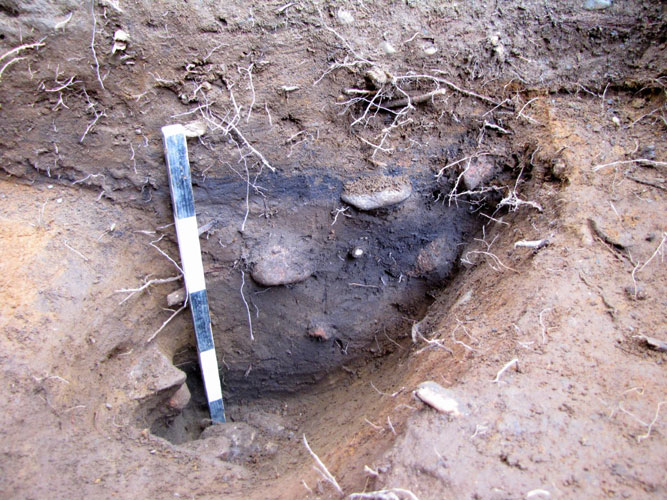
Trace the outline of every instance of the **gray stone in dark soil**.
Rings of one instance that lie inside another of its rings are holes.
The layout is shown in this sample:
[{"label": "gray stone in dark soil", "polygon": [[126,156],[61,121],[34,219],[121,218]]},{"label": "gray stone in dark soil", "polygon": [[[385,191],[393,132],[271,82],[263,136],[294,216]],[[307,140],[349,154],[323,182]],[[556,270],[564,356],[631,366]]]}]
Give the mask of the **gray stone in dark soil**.
[{"label": "gray stone in dark soil", "polygon": [[472,160],[463,173],[463,180],[465,187],[469,190],[474,190],[486,183],[497,173],[497,169],[493,163],[493,162],[483,157]]},{"label": "gray stone in dark soil", "polygon": [[410,181],[405,177],[391,177],[380,175],[379,176],[365,177],[349,183],[345,184],[341,199],[345,202],[361,210],[367,211],[390,206],[403,202],[411,195],[412,189]]},{"label": "gray stone in dark soil", "polygon": [[252,278],[258,283],[265,286],[275,286],[300,282],[312,275],[315,269],[314,264],[306,253],[306,249],[300,243],[297,237],[290,235],[281,237],[279,241],[271,241],[259,249],[254,259],[252,271]]}]

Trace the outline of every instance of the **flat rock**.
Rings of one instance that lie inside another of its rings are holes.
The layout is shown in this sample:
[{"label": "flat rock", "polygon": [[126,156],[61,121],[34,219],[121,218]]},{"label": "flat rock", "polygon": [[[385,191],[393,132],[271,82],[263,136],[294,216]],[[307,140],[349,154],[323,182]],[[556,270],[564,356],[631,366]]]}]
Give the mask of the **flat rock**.
[{"label": "flat rock", "polygon": [[189,389],[186,384],[182,384],[179,388],[171,397],[168,402],[168,404],[172,409],[179,410],[183,410],[189,403],[191,398],[191,394]]},{"label": "flat rock", "polygon": [[253,259],[252,278],[258,283],[265,286],[273,286],[289,284],[303,281],[312,275],[315,270],[314,263],[307,254],[307,250],[297,237],[284,235],[277,241],[271,241],[257,250]]},{"label": "flat rock", "polygon": [[341,199],[345,202],[361,210],[367,211],[390,206],[403,202],[411,195],[412,187],[408,178],[403,176],[398,177],[380,176],[365,177],[349,183],[345,184]]},{"label": "flat rock", "polygon": [[258,429],[271,438],[294,439],[296,431],[298,427],[282,416],[258,410],[254,409],[240,412],[242,420],[250,424]]},{"label": "flat rock", "polygon": [[457,255],[457,240],[446,235],[435,239],[420,250],[416,260],[414,269],[410,274],[415,276],[428,277],[431,279],[444,279],[450,272]]},{"label": "flat rock", "polygon": [[445,414],[456,416],[460,415],[459,406],[451,391],[432,381],[427,381],[420,384],[414,393],[417,398],[438,411]]},{"label": "flat rock", "polygon": [[667,352],[667,342],[665,342],[659,339],[651,337],[645,337],[646,342],[648,346],[655,350],[657,350],[663,352]]},{"label": "flat rock", "polygon": [[153,347],[144,354],[139,360],[130,370],[128,374],[130,385],[128,393],[133,400],[141,399],[166,390],[172,388],[183,385],[186,379],[186,374],[181,370],[175,367],[170,360],[161,353],[157,348]]},{"label": "flat rock", "polygon": [[584,10],[602,10],[607,8],[611,6],[611,0],[586,0],[583,5]]},{"label": "flat rock", "polygon": [[481,186],[493,177],[497,170],[493,162],[483,157],[480,157],[472,160],[469,166],[464,170],[463,177],[464,186],[469,190],[473,190]]},{"label": "flat rock", "polygon": [[202,433],[199,440],[194,442],[199,444],[191,445],[203,449],[209,449],[208,453],[215,455],[216,457],[226,461],[244,461],[249,459],[253,455],[259,453],[262,449],[258,442],[257,430],[249,424],[241,422],[231,423],[217,424],[207,427]]}]

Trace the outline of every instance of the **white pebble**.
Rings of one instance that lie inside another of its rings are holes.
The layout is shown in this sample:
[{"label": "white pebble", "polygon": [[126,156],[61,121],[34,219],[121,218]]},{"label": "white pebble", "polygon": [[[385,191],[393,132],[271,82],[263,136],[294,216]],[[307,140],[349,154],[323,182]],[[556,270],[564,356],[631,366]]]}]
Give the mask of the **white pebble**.
[{"label": "white pebble", "polygon": [[458,402],[452,397],[451,392],[433,381],[429,381],[421,383],[414,393],[420,400],[442,413],[449,414],[455,416],[459,416],[460,414]]},{"label": "white pebble", "polygon": [[124,42],[128,42],[130,38],[129,34],[123,30],[119,29],[114,34],[114,40],[117,41]]},{"label": "white pebble", "polygon": [[424,54],[428,56],[432,56],[432,55],[436,54],[437,50],[438,50],[437,47],[433,46],[434,45],[430,45],[428,46],[424,46],[423,49]]},{"label": "white pebble", "polygon": [[392,55],[396,53],[396,49],[388,42],[385,41],[380,44],[380,48],[385,54],[386,55]]},{"label": "white pebble", "polygon": [[339,9],[337,13],[337,17],[339,22],[344,25],[348,25],[354,23],[354,18],[352,14],[348,11],[343,9]]}]

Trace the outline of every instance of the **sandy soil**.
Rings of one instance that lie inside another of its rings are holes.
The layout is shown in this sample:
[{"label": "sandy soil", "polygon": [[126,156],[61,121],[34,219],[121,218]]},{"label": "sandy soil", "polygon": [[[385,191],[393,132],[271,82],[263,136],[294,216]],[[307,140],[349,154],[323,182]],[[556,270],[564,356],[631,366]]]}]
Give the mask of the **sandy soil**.
[{"label": "sandy soil", "polygon": [[[79,2],[0,1],[0,253],[0,366],[4,388],[0,396],[0,490],[2,498],[416,498],[423,499],[665,498],[667,399],[666,354],[649,347],[646,337],[666,341],[665,204],[665,13],[662,4],[618,0],[608,9],[588,11],[581,2],[388,2],[383,4],[279,2],[160,2]],[[190,316],[167,309],[166,296],[181,286],[176,268],[161,254],[177,255],[160,133],[165,123],[197,121],[208,129],[189,143],[200,225],[213,222],[201,237],[229,424],[209,427],[196,367]],[[302,283],[264,288],[250,279],[256,256],[276,234],[315,270]],[[398,207],[363,214],[339,201],[344,185],[376,176],[409,179],[412,196]],[[460,415],[443,415],[415,398],[412,391],[429,379],[448,389],[459,405]],[[342,494],[315,471],[303,437],[337,480]],[[169,404],[186,377],[193,401],[181,412]],[[256,342],[249,341],[247,313],[254,319]],[[242,278],[251,309],[246,312],[239,292]],[[128,295],[148,281],[175,277]],[[364,248],[363,259],[351,259],[349,249]]]}]

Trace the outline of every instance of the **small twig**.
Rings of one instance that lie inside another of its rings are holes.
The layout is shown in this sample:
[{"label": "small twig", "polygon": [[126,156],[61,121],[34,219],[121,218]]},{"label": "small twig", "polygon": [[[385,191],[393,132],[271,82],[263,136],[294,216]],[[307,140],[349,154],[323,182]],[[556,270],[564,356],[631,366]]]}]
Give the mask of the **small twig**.
[{"label": "small twig", "polygon": [[375,424],[365,417],[364,419],[366,423],[370,425],[374,429],[377,431],[384,431],[384,428]]},{"label": "small twig", "polygon": [[546,343],[546,326],[544,325],[543,318],[543,314],[552,310],[552,308],[544,308],[539,314],[539,321],[542,331],[541,329],[542,335],[542,344]]},{"label": "small twig", "polygon": [[634,127],[638,122],[647,117],[652,115],[657,112],[665,108],[663,107],[665,106],[660,106],[652,111],[641,116],[635,120],[629,125],[625,127],[624,128],[628,129]]},{"label": "small twig", "polygon": [[243,292],[244,287],[245,283],[245,274],[243,270],[241,270],[242,281],[240,291],[241,297],[246,309],[248,321],[250,336],[251,341],[254,341],[253,328],[251,314],[250,309]]},{"label": "small twig", "polygon": [[381,288],[380,286],[363,284],[359,283],[352,282],[348,283],[349,286],[353,286],[367,288],[373,288],[377,289]]},{"label": "small twig", "polygon": [[103,112],[99,113],[93,108],[93,111],[95,115],[94,119],[89,123],[81,138],[79,142],[82,143],[87,135],[92,129],[100,118],[104,116],[106,116],[106,111],[101,111]]},{"label": "small twig", "polygon": [[653,187],[667,192],[667,188],[655,182],[650,181],[648,180],[640,179],[630,175],[626,174],[626,177],[633,181],[638,183],[641,184]]},{"label": "small twig", "polygon": [[0,81],[1,79],[3,74],[6,69],[10,66],[22,60],[27,59],[24,57],[19,57],[12,59],[5,64],[0,69]]},{"label": "small twig", "polygon": [[539,122],[527,115],[523,115],[523,112],[527,106],[528,106],[533,102],[540,98],[539,96],[529,100],[529,101],[524,104],[517,115],[517,118],[521,118],[521,117],[525,118],[533,123],[534,123],[538,124]]},{"label": "small twig", "polygon": [[182,275],[159,279],[153,279],[146,282],[140,287],[131,289],[120,289],[115,291],[115,293],[130,293],[118,304],[121,305],[129,299],[136,294],[141,292],[149,288],[150,286],[158,284],[162,284],[171,282],[176,281],[182,278]]},{"label": "small twig", "polygon": [[397,396],[406,389],[405,388],[405,387],[400,388],[399,390],[391,394],[386,392],[381,391],[376,387],[372,381],[371,380],[370,384],[373,389],[379,394],[383,396],[388,396],[393,398]]},{"label": "small twig", "polygon": [[448,164],[444,167],[439,170],[435,177],[439,178],[443,175],[444,171],[448,169],[461,163],[475,159],[479,157],[491,154],[487,152],[480,152],[482,153],[477,153],[473,155],[465,157],[459,160],[457,160]]},{"label": "small twig", "polygon": [[64,240],[64,245],[73,252],[75,253],[82,258],[85,262],[89,262],[89,258],[88,258],[80,252],[72,247],[68,244],[67,240]]},{"label": "small twig", "polygon": [[536,250],[540,249],[549,244],[549,240],[545,238],[540,240],[519,240],[514,243],[514,248],[531,248]]},{"label": "small twig", "polygon": [[[493,105],[499,107],[503,105],[503,103],[498,103],[493,99],[476,93],[459,87],[453,83],[443,78],[436,78],[432,77],[436,82],[442,83],[446,85],[452,89],[460,93],[468,96],[473,97]],[[434,70],[435,73],[442,74],[447,74],[449,73],[439,70]]]},{"label": "small twig", "polygon": [[301,480],[301,483],[307,491],[311,494],[315,493],[313,491],[308,485],[305,481],[306,480]]},{"label": "small twig", "polygon": [[653,419],[648,425],[646,434],[640,435],[642,436],[637,436],[637,441],[640,442],[643,440],[648,438],[651,432],[653,427],[657,420],[660,412],[660,410],[663,404],[667,404],[667,401],[661,401],[658,405],[656,409],[655,415]]},{"label": "small twig", "polygon": [[249,80],[249,88],[251,91],[252,98],[251,101],[246,118],[246,123],[248,123],[254,106],[256,101],[256,96],[255,89],[253,84],[252,75],[252,71],[255,63],[251,63],[248,68],[240,68],[237,70],[247,72]]},{"label": "small twig", "polygon": [[625,160],[617,161],[605,164],[596,165],[592,167],[593,172],[596,172],[604,168],[611,166],[629,164],[637,163],[642,164],[653,166],[667,166],[667,162],[656,161],[648,159],[635,159],[631,160]]},{"label": "small twig", "polygon": [[493,123],[489,122],[485,120],[483,124],[483,127],[489,128],[497,131],[503,134],[509,135],[511,132]]},{"label": "small twig", "polygon": [[353,493],[348,496],[349,500],[361,499],[382,500],[400,500],[400,496],[404,496],[409,500],[420,500],[415,494],[408,490],[400,488],[391,488],[389,489],[379,490],[370,492],[360,493]]},{"label": "small twig", "polygon": [[45,380],[54,379],[64,383],[70,386],[70,382],[64,378],[60,376],[56,375],[48,375],[42,378],[38,378],[33,376],[33,378],[36,382],[40,383]]},{"label": "small twig", "polygon": [[324,20],[324,16],[322,14],[321,10],[317,6],[317,10],[319,14],[320,20],[324,28],[328,31],[335,35],[345,46],[349,50],[351,54],[359,60],[364,62],[368,64],[373,64],[355,51],[347,40],[332,28],[328,26]]},{"label": "small twig", "polygon": [[602,288],[599,286],[589,281],[580,270],[579,275],[580,279],[588,286],[595,289],[598,293],[603,302],[607,307],[607,312],[614,318],[615,318],[617,311],[616,307],[607,299]]},{"label": "small twig", "polygon": [[30,44],[26,44],[16,47],[12,49],[0,56],[0,61],[4,60],[4,59],[20,52],[24,50],[37,48],[41,47],[45,45],[42,41],[46,38],[43,38],[38,42]]},{"label": "small twig", "polygon": [[[91,48],[96,70],[96,75],[102,89],[105,90],[102,78],[101,78],[99,61],[96,54],[95,47],[96,27],[97,23],[95,13],[95,0],[91,0],[91,11],[93,22],[93,26],[91,44]],[[83,137],[81,141],[82,143]]]},{"label": "small twig", "polygon": [[436,90],[429,92],[425,94],[412,97],[408,98],[404,98],[392,100],[382,104],[382,106],[389,109],[407,106],[409,104],[419,104],[430,101],[430,100],[439,95],[446,95],[447,91],[446,89],[436,89]]},{"label": "small twig", "polygon": [[495,379],[492,380],[492,383],[501,383],[500,378],[504,373],[506,371],[515,364],[518,372],[518,358],[514,358],[509,362],[502,367],[497,373]]},{"label": "small twig", "polygon": [[274,173],[275,169],[258,150],[254,148],[242,134],[234,124],[229,123],[230,131],[239,138],[248,149],[261,161],[263,165],[270,169]]},{"label": "small twig", "polygon": [[44,91],[49,93],[60,92],[65,89],[71,85],[75,83],[79,83],[78,81],[74,81],[76,75],[73,75],[70,79],[61,84],[56,79],[55,82],[60,85],[57,88],[49,89],[44,88]]},{"label": "small twig", "polygon": [[157,242],[161,241],[164,237],[164,235],[161,236],[156,240],[150,242],[149,245],[156,249],[156,250],[171,262],[179,271],[184,276],[184,272],[181,267],[177,264],[175,260],[173,259],[165,252],[156,245]]},{"label": "small twig", "polygon": [[341,496],[344,495],[343,491],[337,482],[335,478],[329,471],[317,455],[313,452],[308,443],[305,434],[303,434],[303,441],[306,448],[311,456],[315,461],[317,465],[312,467],[323,477],[323,479],[333,485],[334,487]]},{"label": "small twig", "polygon": [[345,212],[350,208],[348,207],[340,207],[330,213],[335,216],[334,217],[333,221],[331,224],[332,227],[337,221],[339,215],[341,214],[346,217],[350,218],[353,217]]},{"label": "small twig", "polygon": [[188,297],[187,295],[184,304],[169,317],[147,340],[146,343],[150,343],[172,320],[182,311],[187,307],[188,301]]},{"label": "small twig", "polygon": [[[479,254],[484,255],[488,257],[499,266],[508,270],[519,273],[519,271],[504,264],[502,262],[496,255],[490,252],[482,251],[470,251],[466,253],[465,257],[461,259],[461,262],[468,264],[473,264],[468,257],[471,255]],[[500,270],[492,266],[494,265],[489,264],[491,268],[498,272]]]},{"label": "small twig", "polygon": [[387,422],[389,427],[391,431],[394,435],[397,435],[396,430],[395,430],[393,425],[391,421],[389,416],[387,416]]},{"label": "small twig", "polygon": [[636,274],[644,269],[655,257],[659,253],[663,247],[667,238],[667,232],[664,233],[661,241],[656,249],[648,260],[640,267],[639,262],[635,265],[631,274],[634,286],[634,296],[636,300],[638,293],[638,285],[636,279]]},{"label": "small twig", "polygon": [[62,21],[59,22],[54,25],[54,30],[59,30],[57,29],[63,28],[63,33],[65,30],[65,26],[68,24],[72,17],[74,12],[70,12],[67,18]]}]

